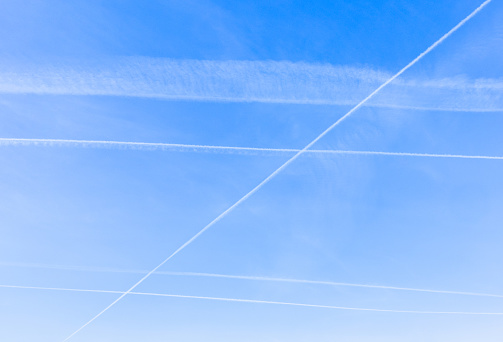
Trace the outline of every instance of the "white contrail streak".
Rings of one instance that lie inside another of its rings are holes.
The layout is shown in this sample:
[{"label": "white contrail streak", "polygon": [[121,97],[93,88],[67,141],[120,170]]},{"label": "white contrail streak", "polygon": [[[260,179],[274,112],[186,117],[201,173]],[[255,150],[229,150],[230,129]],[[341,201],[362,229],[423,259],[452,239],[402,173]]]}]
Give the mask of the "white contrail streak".
[{"label": "white contrail streak", "polygon": [[426,311],[406,310],[384,309],[350,307],[312,304],[290,302],[285,302],[234,298],[220,297],[195,296],[189,295],[168,294],[141,292],[129,292],[106,290],[97,290],[81,289],[65,288],[43,287],[24,286],[12,285],[0,285],[0,288],[27,289],[42,290],[76,292],[96,293],[117,294],[125,294],[147,296],[169,297],[173,298],[196,299],[231,302],[262,304],[284,305],[289,306],[305,307],[331,309],[342,310],[365,311],[370,312],[398,313],[419,314],[464,315],[503,315],[503,312],[470,312],[448,311]]},{"label": "white contrail streak", "polygon": [[173,257],[199,237],[203,233],[245,201],[277,175],[306,151],[315,144],[333,129],[361,107],[382,89],[402,74],[456,31],[475,15],[493,0],[486,0],[481,5],[444,35],[413,60],[371,93],[329,127],[303,148],[262,181],[255,187],[213,220],[159,264],[121,295],[118,298],[66,338],[63,342],[68,340],[104,313],[132,291],[146,279],[155,272]]},{"label": "white contrail streak", "polygon": [[180,276],[212,277],[219,278],[264,281],[278,282],[297,283],[319,285],[340,286],[355,287],[394,290],[432,293],[447,294],[473,296],[494,297],[499,298],[503,298],[503,295],[470,292],[456,291],[442,290],[424,289],[400,287],[380,285],[361,284],[338,282],[329,281],[309,280],[285,278],[254,276],[231,275],[193,272],[158,272],[155,274],[160,274]]},{"label": "white contrail streak", "polygon": [[[260,276],[234,275],[198,272],[187,272],[159,271],[156,274],[157,275],[200,277],[206,277],[243,280],[261,281],[294,283],[320,285],[368,288],[391,290],[419,292],[458,295],[503,298],[503,295],[495,294],[473,292],[445,290],[425,289],[393,286],[365,284],[351,283],[330,281],[297,279]],[[14,263],[0,263],[0,266],[22,267],[33,268],[40,268],[61,270],[91,272],[118,273],[146,274],[149,271],[143,270],[119,269],[109,268],[70,266],[36,264]]]},{"label": "white contrail streak", "polygon": [[[393,75],[388,73],[365,68],[281,61],[216,61],[184,60],[138,57],[124,57],[95,61],[61,61],[52,66],[37,60],[36,64],[28,62],[0,60],[0,93],[21,94],[90,95],[154,98],[170,100],[209,101],[218,102],[246,102],[342,105],[352,106]],[[503,110],[503,79],[468,79],[462,76],[451,78],[398,80],[392,84],[378,97],[366,102],[364,106],[426,110],[491,112]]]},{"label": "white contrail streak", "polygon": [[[61,139],[34,139],[12,138],[0,138],[0,146],[43,146],[50,147],[61,146],[99,148],[114,148],[140,150],[155,150],[179,152],[227,153],[232,154],[255,154],[278,155],[298,153],[301,149],[273,148],[241,147],[229,146],[196,145],[190,144],[158,143],[136,142],[110,141],[79,140]],[[420,153],[400,152],[368,151],[340,150],[305,150],[304,154],[327,155],[341,154],[344,155],[373,155],[390,156],[413,157],[446,158],[475,159],[502,160],[503,156],[469,155]]]}]

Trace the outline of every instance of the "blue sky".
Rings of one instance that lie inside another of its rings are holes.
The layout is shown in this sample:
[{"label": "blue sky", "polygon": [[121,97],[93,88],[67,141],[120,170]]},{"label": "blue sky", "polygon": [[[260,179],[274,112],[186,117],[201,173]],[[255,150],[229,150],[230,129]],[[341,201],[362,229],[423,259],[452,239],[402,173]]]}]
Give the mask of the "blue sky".
[{"label": "blue sky", "polygon": [[[293,156],[292,152],[230,152],[201,148],[153,148],[60,142],[17,142],[11,139],[60,139],[135,142],[288,149],[301,149],[479,6],[477,1],[398,2],[364,1],[255,1],[251,3],[218,1],[44,1],[5,1],[0,12],[0,139],[0,161],[0,285],[125,291],[195,234]],[[265,186],[193,242],[134,290],[140,292],[271,301],[357,308],[434,312],[503,313],[503,298],[360,287],[201,276],[186,272],[236,276],[267,277],[503,295],[501,213],[503,160],[315,153],[302,155]],[[314,145],[312,149],[447,154],[503,157],[501,132],[503,105],[503,44],[502,4],[496,0]],[[310,307],[147,296],[129,294],[70,341],[369,341],[498,341],[503,332],[499,315],[422,314],[353,311]],[[117,298],[118,294],[0,287],[0,339],[8,341],[62,341]]]}]

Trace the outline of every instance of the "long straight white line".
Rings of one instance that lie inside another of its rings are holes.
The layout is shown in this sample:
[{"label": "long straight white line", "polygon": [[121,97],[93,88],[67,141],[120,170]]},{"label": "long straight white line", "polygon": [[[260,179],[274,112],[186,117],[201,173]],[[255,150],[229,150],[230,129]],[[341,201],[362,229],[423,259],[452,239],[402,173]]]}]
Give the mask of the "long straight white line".
[{"label": "long straight white line", "polygon": [[155,272],[173,257],[199,237],[202,234],[256,192],[266,184],[301,155],[327,134],[335,127],[351,115],[382,89],[402,74],[456,31],[493,0],[486,0],[476,9],[466,17],[418,56],[380,86],[324,131],[302,149],[284,163],[249,192],[213,220],[159,264],[115,300],[96,315],[66,338],[63,342],[68,340],[80,331],[99,317],[123,298],[132,291],[146,279]]},{"label": "long straight white line", "polygon": [[[416,288],[369,284],[340,282],[321,280],[309,280],[303,279],[283,278],[262,276],[234,275],[214,273],[194,272],[157,271],[156,275],[178,276],[197,277],[204,277],[230,279],[259,281],[274,282],[296,283],[305,284],[333,286],[338,286],[368,288],[404,291],[420,292],[444,294],[455,295],[488,297],[499,298],[503,298],[502,294],[495,294],[475,292],[446,290]],[[142,270],[103,268],[69,266],[36,264],[4,263],[0,262],[0,266],[22,267],[33,268],[40,268],[61,270],[91,272],[119,273],[142,274],[148,273],[148,271]]]},{"label": "long straight white line", "polygon": [[369,308],[349,307],[302,303],[259,300],[230,298],[224,297],[216,297],[200,296],[186,295],[170,294],[143,292],[128,292],[108,290],[97,290],[83,289],[65,288],[43,287],[24,286],[12,285],[0,285],[0,288],[29,289],[38,290],[63,291],[72,292],[102,293],[113,294],[126,294],[146,296],[153,296],[177,298],[211,300],[216,301],[237,302],[244,303],[267,304],[292,306],[345,310],[379,312],[396,313],[423,314],[438,314],[461,315],[503,315],[503,312],[470,312],[448,311],[426,311],[406,310],[384,309]]},{"label": "long straight white line", "polygon": [[[136,142],[114,141],[84,140],[58,139],[37,139],[15,138],[0,138],[0,146],[67,146],[82,147],[105,148],[121,148],[139,150],[165,150],[177,152],[186,152],[239,153],[246,153],[291,154],[300,152],[300,149],[278,148],[242,147],[230,146],[201,145],[189,144],[163,143]],[[390,156],[413,157],[444,158],[475,159],[503,160],[503,156],[471,155],[423,153],[399,152],[342,150],[307,150],[303,152],[307,154],[328,155],[371,155]]]},{"label": "long straight white line", "polygon": [[422,292],[444,294],[491,297],[499,298],[503,298],[503,295],[483,293],[456,291],[445,290],[425,289],[401,287],[381,285],[362,284],[339,282],[314,280],[310,280],[286,278],[255,276],[232,275],[208,273],[188,272],[159,272],[155,274],[160,274],[180,276],[210,277],[232,279],[252,280],[261,281],[296,283],[319,285],[340,286],[370,288],[390,290],[410,291],[417,292]]}]

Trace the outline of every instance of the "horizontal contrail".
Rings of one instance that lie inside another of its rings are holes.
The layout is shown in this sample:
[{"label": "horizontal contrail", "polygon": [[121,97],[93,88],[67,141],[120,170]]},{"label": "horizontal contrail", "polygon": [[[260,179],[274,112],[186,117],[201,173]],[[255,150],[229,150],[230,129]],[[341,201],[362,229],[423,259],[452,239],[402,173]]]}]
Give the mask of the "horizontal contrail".
[{"label": "horizontal contrail", "polygon": [[[232,154],[258,154],[267,155],[292,154],[300,152],[300,149],[273,148],[241,147],[227,146],[196,145],[188,144],[160,143],[136,142],[110,141],[76,140],[64,139],[33,139],[11,138],[0,138],[0,146],[45,146],[49,147],[64,146],[76,147],[129,149],[138,150],[157,150],[179,152],[227,153]],[[478,159],[502,160],[503,156],[466,155],[399,152],[367,151],[341,150],[306,150],[304,154],[327,155],[335,154],[358,155],[374,155],[391,156],[414,157],[445,158]]]},{"label": "horizontal contrail", "polygon": [[242,299],[222,297],[193,296],[191,295],[166,294],[158,293],[136,292],[130,292],[107,290],[97,290],[81,289],[65,288],[43,287],[24,286],[12,285],[0,285],[0,288],[29,289],[36,290],[64,291],[71,292],[103,293],[114,294],[125,294],[147,296],[153,296],[177,298],[211,300],[215,301],[236,302],[244,303],[265,304],[281,305],[303,307],[345,310],[375,312],[394,313],[424,314],[459,315],[503,315],[503,312],[470,312],[448,311],[426,311],[406,310],[384,309],[348,307],[313,304],[290,302],[268,301],[264,300]]},{"label": "horizontal contrail", "polygon": [[[234,275],[197,272],[184,272],[162,271],[158,271],[153,274],[160,275],[198,277],[206,277],[245,280],[259,281],[278,282],[295,283],[319,285],[352,287],[369,288],[391,290],[419,292],[458,295],[503,298],[503,295],[484,293],[445,290],[425,289],[402,287],[381,285],[363,284],[330,281],[310,280],[272,277],[258,276]],[[63,270],[91,272],[118,273],[145,274],[149,272],[145,270],[116,269],[112,268],[82,267],[78,266],[47,265],[43,264],[7,263],[0,263],[0,266],[25,267],[30,268],[39,268]]]},{"label": "horizontal contrail", "polygon": [[251,280],[263,281],[282,282],[294,283],[313,284],[319,285],[342,286],[355,287],[370,288],[392,290],[408,291],[423,292],[445,294],[492,297],[503,298],[503,295],[480,293],[456,291],[410,288],[379,285],[361,284],[328,281],[308,280],[285,278],[266,277],[258,276],[227,275],[223,274],[202,273],[192,272],[158,272],[158,274],[185,276],[210,277],[234,279]]},{"label": "horizontal contrail", "polygon": [[[391,77],[391,73],[364,68],[282,61],[229,61],[181,60],[141,57],[123,57],[93,61],[69,60],[52,63],[2,60],[0,64],[0,93],[13,94],[91,95],[155,98],[170,100],[210,101],[217,102],[248,102],[340,105],[354,106],[374,89]],[[428,110],[490,112],[503,110],[503,79],[471,79],[460,76],[452,78],[395,80],[379,97],[367,102],[364,106]]]}]

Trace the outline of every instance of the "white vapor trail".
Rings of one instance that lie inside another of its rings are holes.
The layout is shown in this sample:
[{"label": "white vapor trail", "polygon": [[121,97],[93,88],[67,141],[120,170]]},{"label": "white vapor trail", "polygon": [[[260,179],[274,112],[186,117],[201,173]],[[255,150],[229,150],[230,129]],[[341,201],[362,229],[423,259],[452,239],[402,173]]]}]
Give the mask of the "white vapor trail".
[{"label": "white vapor trail", "polygon": [[476,296],[490,297],[503,298],[503,295],[469,292],[458,291],[440,290],[424,289],[400,287],[380,285],[361,284],[338,282],[329,281],[309,280],[285,278],[254,276],[232,275],[206,273],[190,272],[159,272],[156,274],[161,274],[183,276],[212,277],[220,278],[235,279],[278,282],[297,283],[320,285],[339,286],[370,288],[406,291],[421,292],[445,294]]},{"label": "white vapor trail", "polygon": [[[393,75],[388,73],[365,68],[280,61],[216,61],[184,60],[138,57],[125,57],[116,59],[94,61],[62,61],[56,65],[15,61],[0,61],[0,93],[13,94],[94,95],[153,98],[172,100],[180,100],[226,102],[246,102],[341,105],[353,106],[369,93]],[[379,97],[366,102],[364,106],[428,110],[489,112],[503,110],[503,79],[469,79],[459,76],[454,78],[398,80],[389,86]]]},{"label": "white vapor trail", "polygon": [[12,285],[0,285],[0,288],[27,289],[38,290],[63,291],[72,292],[102,293],[113,294],[125,294],[147,296],[169,297],[174,298],[197,299],[232,302],[263,304],[283,305],[292,306],[330,309],[374,312],[397,313],[419,314],[466,315],[503,315],[503,312],[477,312],[443,311],[426,311],[406,310],[384,309],[348,307],[314,304],[299,303],[293,302],[286,302],[259,300],[230,298],[224,297],[217,297],[199,296],[157,293],[141,292],[128,292],[108,290],[97,290],[83,289],[65,288],[43,287],[24,286]]},{"label": "white vapor trail", "polygon": [[[49,147],[62,146],[79,147],[102,148],[115,148],[139,150],[158,150],[178,152],[202,152],[242,154],[259,154],[278,155],[298,153],[301,149],[273,148],[241,147],[229,146],[196,145],[190,144],[160,143],[136,142],[110,141],[77,140],[61,139],[34,139],[12,138],[0,138],[0,146],[45,146]],[[398,152],[368,151],[340,150],[305,150],[304,154],[327,155],[339,154],[352,155],[372,155],[391,156],[414,157],[445,158],[476,159],[503,160],[503,156],[471,155],[422,153]]]},{"label": "white vapor trail", "polygon": [[265,185],[306,151],[309,149],[332,130],[372,98],[390,83],[402,74],[451,35],[493,0],[486,0],[481,5],[444,35],[394,75],[378,87],[366,97],[308,144],[304,148],[299,151],[263,180],[255,187],[224,211],[176,250],[164,260],[145,275],[125,292],[121,294],[118,298],[66,338],[63,342],[68,340],[99,317],[123,298],[177,254],[194,241],[202,234],[223,218]]},{"label": "white vapor trail", "polygon": [[[280,282],[319,285],[369,288],[389,290],[420,292],[457,295],[503,298],[503,295],[495,294],[473,292],[445,290],[425,289],[393,286],[365,284],[351,283],[330,281],[297,279],[260,276],[234,275],[213,273],[195,272],[187,272],[159,271],[156,274],[157,275],[200,277],[220,278],[257,281]],[[71,266],[36,264],[14,263],[8,263],[0,262],[0,266],[24,267],[31,268],[39,268],[74,271],[93,272],[118,273],[145,274],[149,271],[143,270],[120,269],[110,268]]]}]

